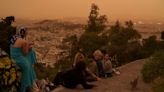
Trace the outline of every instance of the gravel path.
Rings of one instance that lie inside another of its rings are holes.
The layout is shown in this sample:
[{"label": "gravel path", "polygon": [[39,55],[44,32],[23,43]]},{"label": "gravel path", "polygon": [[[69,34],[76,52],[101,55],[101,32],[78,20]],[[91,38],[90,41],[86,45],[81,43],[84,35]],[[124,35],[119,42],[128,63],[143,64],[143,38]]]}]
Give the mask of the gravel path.
[{"label": "gravel path", "polygon": [[[145,63],[146,59],[141,59],[143,60],[138,60],[130,63],[123,66],[119,67],[121,74],[119,75],[115,75],[111,78],[102,79],[102,80],[95,82],[92,83],[96,85],[97,86],[92,89],[86,90],[82,88],[83,87],[79,85],[77,88],[73,89],[68,89],[61,86],[62,87],[59,87],[52,91],[53,92],[152,92],[152,91],[149,86],[149,85],[144,83],[142,80],[141,76],[140,71],[141,70],[144,63]],[[137,89],[133,90],[131,90],[131,88],[130,81],[137,77],[138,75],[139,77],[138,85]]]}]

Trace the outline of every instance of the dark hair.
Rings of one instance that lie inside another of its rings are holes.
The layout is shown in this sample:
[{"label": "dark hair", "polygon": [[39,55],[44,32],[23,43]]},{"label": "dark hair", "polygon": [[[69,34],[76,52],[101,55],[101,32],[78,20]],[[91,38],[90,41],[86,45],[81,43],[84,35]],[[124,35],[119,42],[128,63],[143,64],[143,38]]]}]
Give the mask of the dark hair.
[{"label": "dark hair", "polygon": [[26,30],[24,29],[20,29],[20,34],[23,34],[21,33],[25,34],[26,32]]},{"label": "dark hair", "polygon": [[102,54],[105,54],[103,55],[107,54],[107,51],[106,50],[101,50]]},{"label": "dark hair", "polygon": [[21,28],[23,29],[20,29],[20,33],[22,39],[23,38],[25,37],[25,34],[27,30],[25,28]]}]

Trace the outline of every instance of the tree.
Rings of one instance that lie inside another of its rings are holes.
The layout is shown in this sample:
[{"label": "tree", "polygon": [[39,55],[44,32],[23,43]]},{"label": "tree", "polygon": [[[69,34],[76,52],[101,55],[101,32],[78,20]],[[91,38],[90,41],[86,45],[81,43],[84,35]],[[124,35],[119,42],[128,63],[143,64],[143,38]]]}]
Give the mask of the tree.
[{"label": "tree", "polygon": [[108,40],[100,36],[99,36],[93,32],[87,32],[89,33],[84,33],[80,38],[78,44],[80,49],[81,47],[86,55],[90,55],[92,53],[97,49],[100,49],[108,44]]},{"label": "tree", "polygon": [[153,54],[155,51],[156,50],[157,50],[159,46],[156,38],[157,38],[155,35],[154,36],[150,36],[149,38],[143,40],[143,50],[142,51],[144,52],[145,56],[149,56]]},{"label": "tree", "polygon": [[6,21],[6,25],[11,25],[13,21],[14,22],[15,21],[15,17],[13,16],[9,16],[5,18],[4,21],[5,23]]},{"label": "tree", "polygon": [[89,17],[88,23],[86,29],[86,31],[93,32],[99,32],[103,31],[106,27],[107,22],[107,18],[106,15],[99,15],[99,9],[97,5],[93,3],[91,6],[91,10],[88,19]]},{"label": "tree", "polygon": [[116,24],[111,27],[112,34],[114,34],[120,32],[121,29],[121,25],[118,19],[115,23]]},{"label": "tree", "polygon": [[69,56],[72,57],[75,55],[79,48],[78,43],[78,39],[76,35],[71,35],[73,36],[69,36],[64,39],[62,43],[63,43],[61,47],[62,48],[69,51]]},{"label": "tree", "polygon": [[15,19],[14,16],[9,16],[4,19],[3,18],[1,22],[0,23],[0,48],[3,50],[9,55],[10,52],[9,41],[12,35],[14,35],[16,32],[16,27],[13,27],[12,25],[12,21],[13,23]]},{"label": "tree", "polygon": [[133,26],[133,22],[130,20],[131,21],[126,21],[125,24],[125,32],[127,36],[126,36],[128,40],[136,40],[141,38],[141,36],[138,31],[137,33],[137,29],[136,31]]},{"label": "tree", "polygon": [[107,17],[106,15],[100,15],[99,12],[99,7],[95,4],[94,3],[91,5],[91,9],[88,19],[89,17],[88,23],[86,27],[86,30],[81,36],[78,43],[80,49],[81,48],[83,49],[85,54],[87,55],[93,53],[94,50],[102,48],[102,47],[107,45],[109,41],[104,37],[99,35],[100,32],[101,34],[103,30],[104,31],[107,27],[107,22],[108,24]]},{"label": "tree", "polygon": [[109,52],[111,52],[111,54],[116,55],[117,55],[119,63],[122,64],[126,62],[128,62],[132,60],[134,60],[137,58],[135,57],[130,53],[135,53],[135,55],[139,55],[138,54],[140,50],[141,46],[139,42],[139,40],[141,37],[141,36],[138,32],[138,31],[134,29],[133,24],[133,22],[131,21],[127,21],[125,22],[125,26],[122,26],[118,20],[117,20],[115,24],[116,25],[111,26],[109,38],[110,42],[109,48]]},{"label": "tree", "polygon": [[161,34],[161,38],[164,42],[164,31],[162,31]]}]

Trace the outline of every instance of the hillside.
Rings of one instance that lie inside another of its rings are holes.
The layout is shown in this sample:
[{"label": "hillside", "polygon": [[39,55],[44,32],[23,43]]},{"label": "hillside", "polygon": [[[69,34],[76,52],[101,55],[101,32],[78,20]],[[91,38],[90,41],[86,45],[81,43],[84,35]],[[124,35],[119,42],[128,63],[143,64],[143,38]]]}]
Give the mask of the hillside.
[{"label": "hillside", "polygon": [[[143,60],[138,60],[130,63],[123,66],[119,67],[121,74],[119,75],[115,75],[111,78],[103,79],[99,81],[92,83],[94,84],[98,87],[96,87],[90,90],[86,90],[84,89],[79,85],[76,89],[69,89],[62,87],[57,88],[52,91],[53,92],[152,92],[151,89],[148,84],[145,84],[142,80],[140,70],[141,70],[143,65],[146,61],[146,59],[141,59]],[[131,88],[130,81],[134,79],[134,78],[139,75],[138,87],[139,88],[135,90],[131,90]]]}]

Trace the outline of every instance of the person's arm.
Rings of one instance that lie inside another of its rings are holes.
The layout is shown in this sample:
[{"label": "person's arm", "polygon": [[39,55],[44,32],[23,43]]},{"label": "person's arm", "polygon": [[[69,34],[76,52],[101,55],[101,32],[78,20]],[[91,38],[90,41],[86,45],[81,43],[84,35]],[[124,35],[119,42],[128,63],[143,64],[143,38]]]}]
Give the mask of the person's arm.
[{"label": "person's arm", "polygon": [[102,79],[100,78],[93,73],[93,72],[88,69],[90,68],[86,68],[86,72],[91,75],[91,76],[97,80],[98,80]]}]

